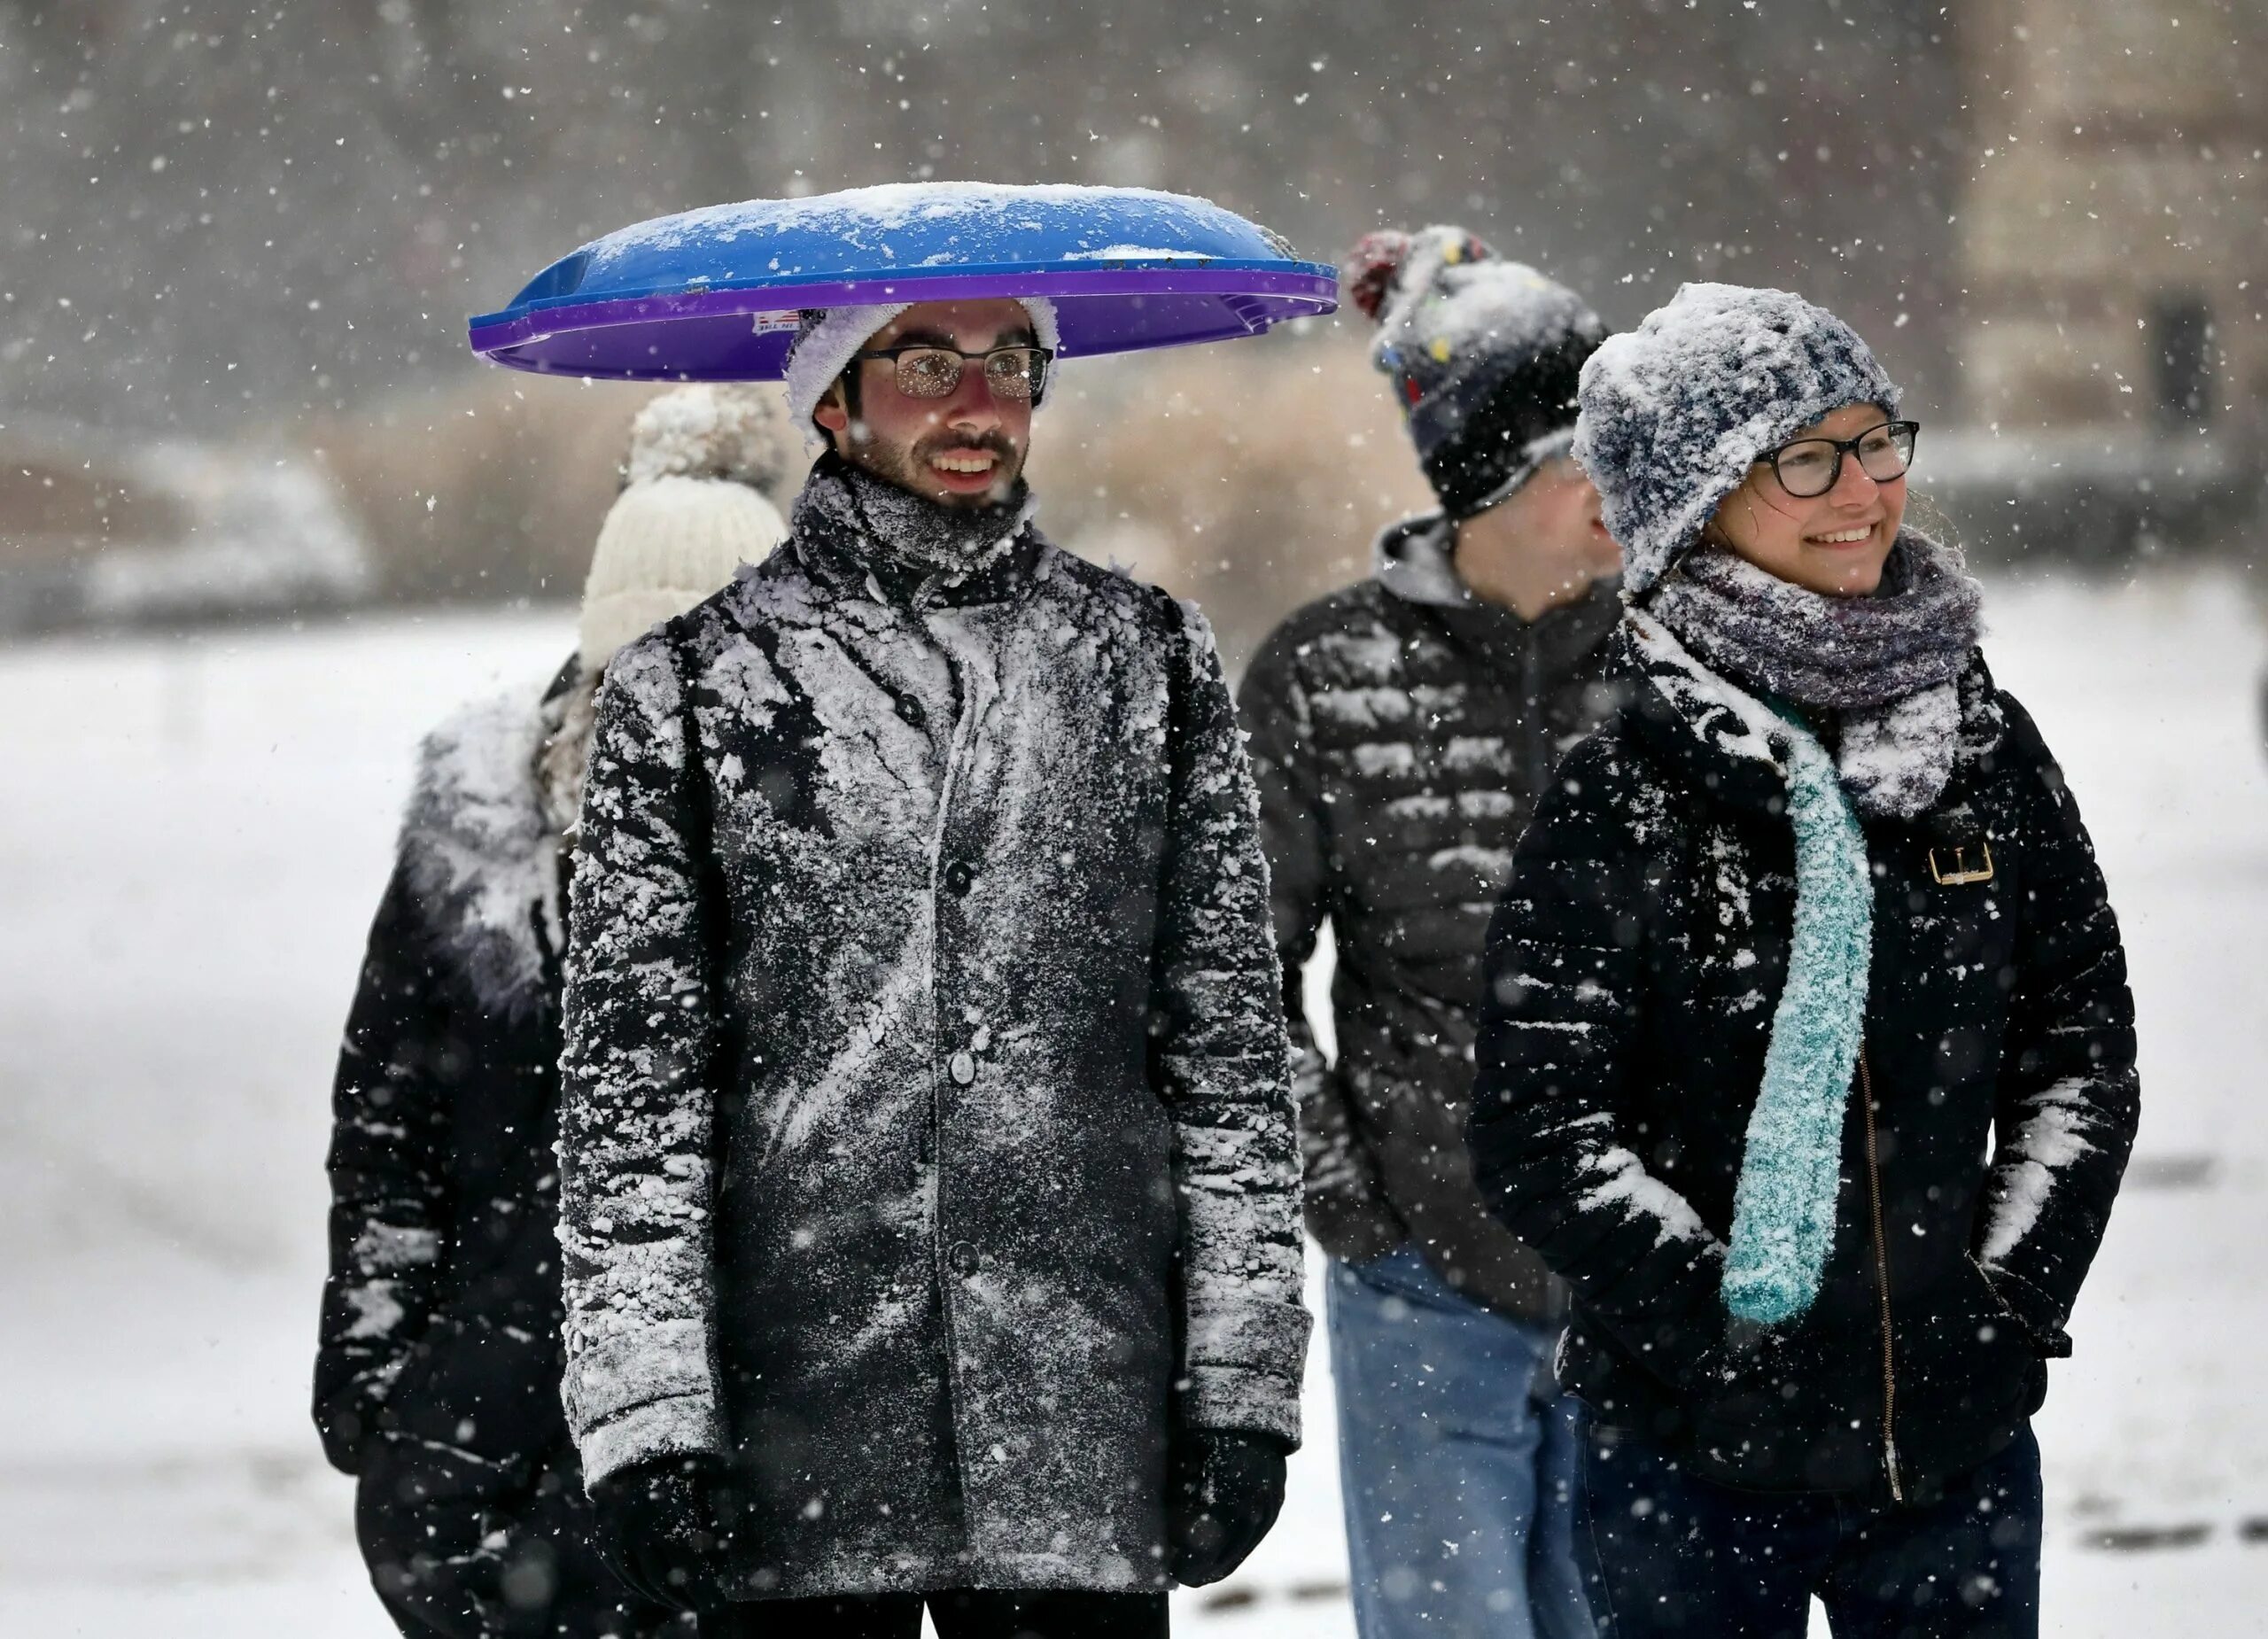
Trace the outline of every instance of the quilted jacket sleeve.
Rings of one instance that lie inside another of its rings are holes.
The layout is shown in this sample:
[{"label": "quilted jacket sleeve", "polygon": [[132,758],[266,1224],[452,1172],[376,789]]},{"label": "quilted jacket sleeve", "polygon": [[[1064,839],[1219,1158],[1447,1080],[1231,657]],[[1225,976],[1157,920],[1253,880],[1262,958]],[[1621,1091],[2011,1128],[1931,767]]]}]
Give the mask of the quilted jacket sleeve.
[{"label": "quilted jacket sleeve", "polygon": [[1173,1174],[1180,1226],[1182,1326],[1178,1415],[1184,1426],[1253,1431],[1298,1443],[1300,1392],[1309,1321],[1303,1306],[1296,1122],[1290,1092],[1280,973],[1270,924],[1268,874],[1258,840],[1254,790],[1208,626],[1188,610],[1170,646],[1173,675],[1168,734],[1169,788],[1160,921],[1153,967],[1152,1078],[1171,1116]]},{"label": "quilted jacket sleeve", "polygon": [[707,810],[689,743],[694,732],[671,640],[662,633],[618,652],[601,689],[572,886],[561,1119],[562,1246],[566,1307],[564,1407],[590,1482],[646,1457],[722,1451],[723,1435],[716,1363],[711,1223],[712,1051],[718,1013],[704,891]]},{"label": "quilted jacket sleeve", "polygon": [[1328,823],[1312,764],[1314,743],[1292,638],[1280,631],[1254,660],[1238,697],[1259,800],[1259,829],[1270,871],[1271,913],[1292,1052],[1293,1086],[1298,1107],[1307,1227],[1326,1251],[1341,1260],[1362,1261],[1390,1252],[1408,1239],[1408,1231],[1387,1201],[1374,1159],[1360,1131],[1341,1073],[1319,1051],[1306,1012],[1302,977],[1325,913]]},{"label": "quilted jacket sleeve", "polygon": [[452,1231],[453,1208],[447,1164],[454,1069],[466,1060],[447,1037],[448,1009],[434,997],[431,952],[405,867],[398,866],[373,922],[332,1089],[334,1122],[327,1164],[332,1196],[329,1219],[330,1270],[322,1297],[314,1412],[329,1460],[346,1472],[357,1472],[391,1385],[432,1319],[440,1270]]},{"label": "quilted jacket sleeve", "polygon": [[1517,849],[1512,876],[1487,936],[1476,1086],[1467,1130],[1479,1185],[1492,1211],[1572,1286],[1580,1303],[1673,1388],[1682,1387],[1721,1332],[1718,1302],[1722,1247],[1682,1194],[1647,1169],[1622,1097],[1629,1047],[1644,1024],[1639,1007],[1644,933],[1643,851],[1633,825],[1637,775],[1611,734],[1599,734],[1572,753]]},{"label": "quilted jacket sleeve", "polygon": [[2103,1234],[2136,1132],[2140,1102],[2133,1013],[2120,932],[2090,840],[2058,767],[2022,706],[2002,695],[2008,729],[2001,754],[2017,758],[2024,774],[2013,851],[2023,863],[2016,977],[1999,1080],[1995,1153],[1977,1255],[1994,1286],[2048,1355],[2070,1352],[2062,1330]]}]

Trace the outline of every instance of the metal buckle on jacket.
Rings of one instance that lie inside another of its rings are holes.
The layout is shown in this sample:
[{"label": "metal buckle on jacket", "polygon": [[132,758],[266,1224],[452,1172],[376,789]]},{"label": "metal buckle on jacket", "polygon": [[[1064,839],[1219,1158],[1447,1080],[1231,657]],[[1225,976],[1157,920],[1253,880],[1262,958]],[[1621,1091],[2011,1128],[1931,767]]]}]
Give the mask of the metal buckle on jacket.
[{"label": "metal buckle on jacket", "polygon": [[1939,864],[1939,848],[1930,849],[1929,862],[1935,882],[1940,885],[1974,884],[1992,881],[1994,875],[1994,867],[1988,840],[1981,839],[1977,844],[1982,855],[1981,866],[1970,867],[1966,859],[1967,843],[1946,844],[1953,855],[1952,869],[1948,870]]}]

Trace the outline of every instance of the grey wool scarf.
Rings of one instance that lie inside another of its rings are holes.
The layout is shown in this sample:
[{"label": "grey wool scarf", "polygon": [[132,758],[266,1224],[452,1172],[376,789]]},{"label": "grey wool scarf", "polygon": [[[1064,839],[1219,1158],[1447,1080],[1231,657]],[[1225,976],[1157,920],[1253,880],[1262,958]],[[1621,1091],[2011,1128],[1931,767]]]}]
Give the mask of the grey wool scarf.
[{"label": "grey wool scarf", "polygon": [[1749,687],[1808,710],[1834,712],[1837,718],[1837,773],[1852,803],[1863,815],[1911,819],[1935,806],[1950,777],[1959,738],[1958,681],[1978,636],[1981,591],[1957,551],[1908,530],[1894,542],[1876,595],[1834,598],[1794,586],[1723,549],[1705,546],[1688,552],[1658,585],[1644,606],[1703,660]]}]

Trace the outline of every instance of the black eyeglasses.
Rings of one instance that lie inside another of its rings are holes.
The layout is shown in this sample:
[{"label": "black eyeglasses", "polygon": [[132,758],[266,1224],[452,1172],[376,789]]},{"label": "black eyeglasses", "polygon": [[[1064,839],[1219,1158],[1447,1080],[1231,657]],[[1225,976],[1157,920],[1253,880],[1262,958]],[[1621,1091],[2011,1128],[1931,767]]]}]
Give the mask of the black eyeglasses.
[{"label": "black eyeglasses", "polygon": [[1036,402],[1040,396],[1054,353],[1036,345],[1007,346],[972,354],[928,343],[860,352],[851,355],[856,359],[887,359],[894,361],[896,385],[903,395],[915,399],[937,399],[948,396],[959,387],[967,361],[981,361],[986,384],[994,396],[1007,400]]},{"label": "black eyeglasses", "polygon": [[1879,484],[1903,478],[1910,467],[1918,435],[1918,423],[1908,421],[1884,422],[1846,441],[1817,437],[1797,439],[1759,454],[1756,462],[1771,466],[1782,487],[1793,498],[1814,498],[1830,492],[1838,480],[1845,454],[1856,454],[1861,471]]}]

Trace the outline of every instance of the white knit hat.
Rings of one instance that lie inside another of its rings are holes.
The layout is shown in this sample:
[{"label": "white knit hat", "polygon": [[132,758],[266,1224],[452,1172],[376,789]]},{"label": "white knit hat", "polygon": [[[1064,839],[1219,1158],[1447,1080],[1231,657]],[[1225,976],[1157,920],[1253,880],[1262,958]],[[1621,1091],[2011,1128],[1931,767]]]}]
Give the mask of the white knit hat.
[{"label": "white knit hat", "polygon": [[[827,441],[812,417],[821,398],[869,340],[913,304],[885,304],[807,310],[788,360],[784,380],[789,420],[814,448]],[[1029,317],[1037,344],[1052,352],[1060,346],[1060,332],[1054,304],[1043,297],[1015,298]]]},{"label": "white knit hat", "polygon": [[594,674],[625,644],[699,603],[726,584],[741,564],[762,560],[788,532],[780,512],[756,485],[782,479],[790,454],[787,424],[774,392],[747,385],[698,384],[678,387],[650,400],[633,423],[626,468],[629,481],[602,523],[586,586],[579,625],[579,652],[584,666]]}]

